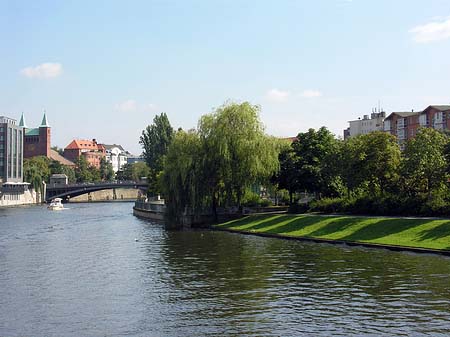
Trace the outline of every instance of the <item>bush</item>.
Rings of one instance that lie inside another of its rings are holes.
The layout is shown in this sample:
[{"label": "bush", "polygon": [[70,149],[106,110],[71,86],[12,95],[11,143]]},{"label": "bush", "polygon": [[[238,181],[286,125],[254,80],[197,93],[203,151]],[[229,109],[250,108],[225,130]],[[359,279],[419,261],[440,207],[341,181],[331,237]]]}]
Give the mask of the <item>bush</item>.
[{"label": "bush", "polygon": [[320,212],[324,213],[328,213],[347,212],[350,206],[351,199],[343,198],[323,198],[321,199],[312,201],[309,207],[310,211]]},{"label": "bush", "polygon": [[273,205],[273,202],[271,200],[267,199],[260,199],[259,206],[262,207],[268,207]]},{"label": "bush", "polygon": [[[409,216],[450,216],[450,201],[445,198],[446,194],[437,192],[430,196],[426,195],[411,197],[400,195],[389,194],[382,196],[363,195],[356,198],[349,197],[337,198],[324,198],[319,200],[315,200],[309,204],[309,211],[325,213],[346,213],[358,215],[381,215],[392,216],[396,215]],[[296,213],[306,211],[303,209],[297,210],[294,206],[290,212]],[[293,205],[297,207],[301,205]]]},{"label": "bush", "polygon": [[291,205],[290,204],[288,212],[290,213],[297,214],[305,213],[309,211],[309,205],[307,204],[300,204],[296,203]]},{"label": "bush", "polygon": [[430,195],[432,196],[423,202],[421,207],[420,208],[420,214],[426,216],[446,216],[450,214],[450,203],[446,200],[444,199],[442,195]]},{"label": "bush", "polygon": [[258,194],[251,192],[246,192],[242,200],[242,205],[246,207],[267,207],[272,205],[273,204],[271,200],[267,199],[262,199]]}]

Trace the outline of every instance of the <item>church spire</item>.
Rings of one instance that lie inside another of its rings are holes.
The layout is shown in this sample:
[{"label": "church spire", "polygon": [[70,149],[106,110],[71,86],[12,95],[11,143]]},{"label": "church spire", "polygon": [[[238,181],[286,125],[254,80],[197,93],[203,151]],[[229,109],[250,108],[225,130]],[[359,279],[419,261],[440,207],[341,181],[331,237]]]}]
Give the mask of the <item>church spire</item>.
[{"label": "church spire", "polygon": [[19,127],[27,128],[25,120],[24,113],[22,112],[21,118],[19,123]]},{"label": "church spire", "polygon": [[50,125],[48,123],[46,115],[46,111],[44,109],[44,113],[42,121],[40,127],[50,127]]}]

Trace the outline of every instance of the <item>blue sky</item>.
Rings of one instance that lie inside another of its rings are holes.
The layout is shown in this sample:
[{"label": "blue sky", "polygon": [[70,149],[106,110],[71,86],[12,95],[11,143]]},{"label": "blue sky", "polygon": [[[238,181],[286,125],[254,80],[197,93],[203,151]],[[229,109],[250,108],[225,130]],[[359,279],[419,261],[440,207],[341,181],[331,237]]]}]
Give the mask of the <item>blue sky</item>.
[{"label": "blue sky", "polygon": [[200,116],[229,100],[240,101],[247,100],[261,106],[261,118],[268,133],[277,136],[292,136],[311,127],[325,126],[340,136],[348,121],[369,113],[379,104],[387,111],[420,110],[431,104],[450,104],[450,0],[398,0],[232,1],[207,0],[201,1],[0,1],[0,114],[19,119],[23,110],[29,127],[39,125],[45,108],[52,128],[52,144],[63,148],[74,138],[95,138],[102,143],[119,143],[134,153],[140,153],[139,134],[158,112],[167,112],[173,127],[194,128]]}]

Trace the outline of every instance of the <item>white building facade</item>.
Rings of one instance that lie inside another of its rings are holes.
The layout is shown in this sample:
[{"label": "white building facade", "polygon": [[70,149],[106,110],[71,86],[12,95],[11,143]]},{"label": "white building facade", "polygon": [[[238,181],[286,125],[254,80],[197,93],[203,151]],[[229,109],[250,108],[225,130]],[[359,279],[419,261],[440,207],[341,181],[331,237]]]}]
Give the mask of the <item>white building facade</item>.
[{"label": "white building facade", "polygon": [[383,122],[386,116],[385,112],[383,111],[377,113],[375,112],[371,114],[369,119],[369,115],[364,115],[362,119],[355,120],[353,121],[349,121],[349,126],[344,132],[344,137],[345,139],[359,135],[367,134],[371,132],[378,131],[383,131]]},{"label": "white building facade", "polygon": [[115,173],[116,173],[123,168],[122,167],[127,163],[128,152],[124,150],[122,146],[120,145],[112,144],[114,145],[109,145],[103,144],[106,150],[106,161],[112,164],[113,169]]}]

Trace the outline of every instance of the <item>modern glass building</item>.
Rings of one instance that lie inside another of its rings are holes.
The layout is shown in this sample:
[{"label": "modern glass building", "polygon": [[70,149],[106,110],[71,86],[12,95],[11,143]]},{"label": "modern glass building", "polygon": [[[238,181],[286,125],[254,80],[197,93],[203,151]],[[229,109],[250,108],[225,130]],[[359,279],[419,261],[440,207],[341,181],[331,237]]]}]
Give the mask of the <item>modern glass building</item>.
[{"label": "modern glass building", "polygon": [[11,182],[23,182],[23,127],[16,125],[16,120],[4,116],[0,116],[0,183]]}]

